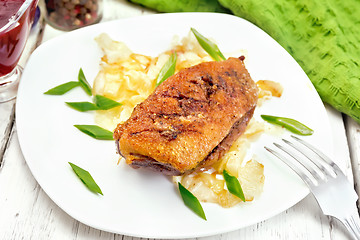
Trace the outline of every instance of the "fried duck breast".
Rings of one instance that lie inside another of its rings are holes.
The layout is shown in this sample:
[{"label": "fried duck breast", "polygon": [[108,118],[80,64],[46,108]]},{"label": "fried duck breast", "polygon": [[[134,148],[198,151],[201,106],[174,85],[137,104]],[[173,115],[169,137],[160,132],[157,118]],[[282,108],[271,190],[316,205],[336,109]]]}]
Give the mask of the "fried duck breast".
[{"label": "fried duck breast", "polygon": [[130,118],[124,123],[118,125],[114,132],[114,137],[116,141],[119,153],[126,159],[126,163],[135,168],[144,167],[170,175],[179,175],[193,171],[197,169],[210,166],[219,160],[222,155],[229,149],[232,144],[244,131],[253,114],[257,101],[258,88],[251,78],[243,63],[244,57],[240,57],[218,62],[206,62],[180,71],[176,74],[169,78],[156,88],[155,92],[135,108]]}]

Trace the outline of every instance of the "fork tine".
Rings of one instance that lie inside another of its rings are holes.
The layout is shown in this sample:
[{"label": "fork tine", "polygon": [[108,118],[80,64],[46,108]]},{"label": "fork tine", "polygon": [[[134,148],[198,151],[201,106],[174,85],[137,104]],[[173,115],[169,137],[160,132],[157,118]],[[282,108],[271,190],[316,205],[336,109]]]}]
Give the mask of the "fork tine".
[{"label": "fork tine", "polygon": [[[313,158],[317,158],[318,160],[319,156],[316,154],[312,154],[312,156],[309,155],[314,152],[312,152],[312,150],[307,148],[301,149],[295,144],[285,139],[282,139],[283,143],[284,142],[293,148],[300,153],[309,160],[313,164],[319,169],[316,170],[321,170],[321,174],[325,177],[332,176],[333,174],[334,178],[336,175],[334,175],[334,171],[332,169],[331,171],[323,165],[322,161],[320,161]],[[304,151],[304,150],[308,152],[306,154]],[[312,169],[315,171],[316,171],[313,167]],[[323,179],[322,176],[321,179]]]},{"label": "fork tine", "polygon": [[[314,168],[304,164],[304,161],[300,161],[299,158],[299,154],[294,152],[295,151],[291,151],[291,149],[285,146],[274,143],[274,145],[286,153],[299,163],[302,167],[306,169],[317,182],[317,183],[323,179],[323,177],[318,174]],[[299,152],[302,153],[296,148],[293,149],[297,151],[295,152]],[[283,139],[282,139],[283,141],[285,140]]]},{"label": "fork tine", "polygon": [[304,170],[302,170],[297,166],[289,161],[288,160],[288,159],[278,152],[272,149],[265,146],[264,148],[282,161],[287,165],[310,187],[315,185],[314,181],[309,178],[305,173]]},{"label": "fork tine", "polygon": [[291,135],[291,137],[300,143],[307,147],[320,157],[323,161],[319,162],[324,166],[327,166],[327,169],[331,169],[332,172],[336,175],[340,174],[338,173],[343,173],[341,169],[328,157],[324,154],[318,149],[301,139],[295,136]]}]

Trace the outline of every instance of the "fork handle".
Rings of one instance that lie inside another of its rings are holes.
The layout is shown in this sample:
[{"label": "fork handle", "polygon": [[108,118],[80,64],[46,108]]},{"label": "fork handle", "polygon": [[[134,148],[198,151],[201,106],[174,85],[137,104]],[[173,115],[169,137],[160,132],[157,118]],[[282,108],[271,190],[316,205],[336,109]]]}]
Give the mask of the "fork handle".
[{"label": "fork handle", "polygon": [[358,212],[356,207],[356,211],[353,211],[353,213],[342,219],[339,219],[344,225],[349,232],[350,232],[354,239],[359,240],[360,240],[360,220]]}]

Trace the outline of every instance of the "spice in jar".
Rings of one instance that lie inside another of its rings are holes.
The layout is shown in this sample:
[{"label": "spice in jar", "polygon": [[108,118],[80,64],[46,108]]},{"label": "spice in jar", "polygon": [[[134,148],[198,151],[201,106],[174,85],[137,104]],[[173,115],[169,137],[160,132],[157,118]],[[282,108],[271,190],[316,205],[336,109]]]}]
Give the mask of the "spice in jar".
[{"label": "spice in jar", "polygon": [[101,0],[45,0],[46,7],[47,13],[46,18],[49,24],[56,28],[63,30],[71,30],[96,23],[100,21],[102,15],[101,8]]}]

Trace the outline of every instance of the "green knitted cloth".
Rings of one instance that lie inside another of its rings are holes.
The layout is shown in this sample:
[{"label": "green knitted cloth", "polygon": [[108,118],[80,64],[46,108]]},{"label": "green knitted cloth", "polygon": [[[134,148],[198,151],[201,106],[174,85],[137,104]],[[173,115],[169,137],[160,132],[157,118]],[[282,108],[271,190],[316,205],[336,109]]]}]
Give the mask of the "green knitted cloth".
[{"label": "green knitted cloth", "polygon": [[213,12],[230,13],[230,11],[222,6],[217,0],[128,0],[131,2],[136,3],[149,8],[156,10],[160,12],[194,12],[192,11],[199,12]]}]

